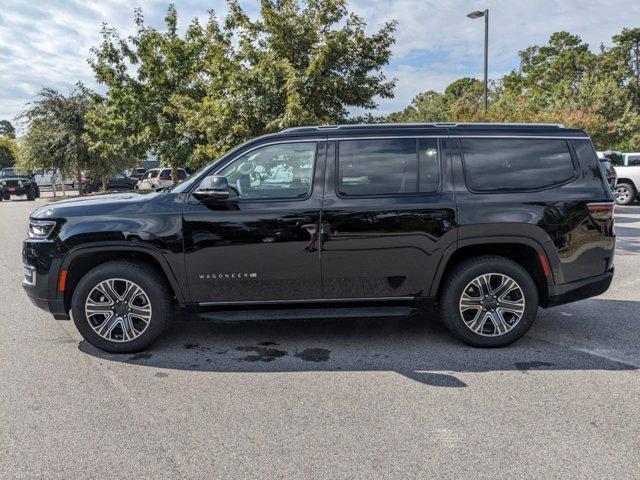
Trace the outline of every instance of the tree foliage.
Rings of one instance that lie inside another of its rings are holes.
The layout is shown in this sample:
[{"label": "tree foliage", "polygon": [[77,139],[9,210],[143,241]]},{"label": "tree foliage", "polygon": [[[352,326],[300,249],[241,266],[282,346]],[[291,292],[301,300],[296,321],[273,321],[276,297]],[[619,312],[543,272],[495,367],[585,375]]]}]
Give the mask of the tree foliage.
[{"label": "tree foliage", "polygon": [[16,161],[18,157],[18,145],[14,139],[6,136],[0,136],[0,168],[4,168],[13,166]]},{"label": "tree foliage", "polygon": [[42,167],[59,168],[64,176],[78,175],[80,170],[96,167],[96,159],[90,155],[86,139],[85,117],[95,104],[96,95],[81,84],[77,84],[75,88],[66,95],[54,89],[45,88],[40,91],[36,98],[19,117],[26,122],[27,131],[22,138],[18,167],[27,171]]},{"label": "tree foliage", "polygon": [[15,129],[11,122],[7,120],[0,120],[0,136],[15,139]]},{"label": "tree foliage", "polygon": [[554,33],[547,44],[540,46],[534,45],[520,52],[520,69],[490,82],[488,112],[484,112],[482,101],[482,85],[480,81],[467,78],[457,80],[448,86],[443,93],[430,91],[417,95],[406,109],[388,116],[392,122],[417,121],[437,122],[450,121],[543,122],[561,123],[569,127],[582,128],[590,134],[597,147],[603,149],[640,150],[640,105],[638,101],[640,70],[640,29],[624,29],[622,33],[613,37],[613,46],[608,49],[602,46],[596,55],[578,36],[565,32]]},{"label": "tree foliage", "polygon": [[135,13],[136,33],[127,39],[122,39],[113,28],[103,26],[101,44],[94,48],[90,62],[98,81],[109,87],[99,115],[90,117],[89,124],[97,145],[101,142],[140,158],[147,150],[155,153],[163,164],[198,166],[216,157],[232,146],[257,135],[296,125],[341,122],[347,121],[350,107],[374,109],[376,97],[387,98],[393,95],[394,81],[387,80],[381,68],[389,62],[395,22],[386,23],[374,34],[367,34],[365,20],[347,11],[346,0],[297,0],[261,1],[260,17],[251,20],[235,0],[228,0],[229,14],[223,22],[211,11],[204,26],[196,19],[191,22],[183,35],[178,34],[176,9],[172,5],[168,9],[163,32],[147,26],[140,10]]}]

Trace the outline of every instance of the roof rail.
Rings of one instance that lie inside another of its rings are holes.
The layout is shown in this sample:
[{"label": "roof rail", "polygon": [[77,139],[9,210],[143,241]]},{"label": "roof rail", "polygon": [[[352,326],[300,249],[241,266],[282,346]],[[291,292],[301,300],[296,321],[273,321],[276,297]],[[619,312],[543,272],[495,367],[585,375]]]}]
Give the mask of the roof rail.
[{"label": "roof rail", "polygon": [[366,127],[400,127],[404,126],[417,127],[438,127],[445,128],[463,126],[528,126],[541,127],[564,128],[564,124],[550,123],[536,123],[514,122],[423,122],[417,123],[381,123],[359,124],[331,125],[313,125],[292,127],[282,130],[282,133],[309,130],[313,130],[317,131],[350,129]]}]

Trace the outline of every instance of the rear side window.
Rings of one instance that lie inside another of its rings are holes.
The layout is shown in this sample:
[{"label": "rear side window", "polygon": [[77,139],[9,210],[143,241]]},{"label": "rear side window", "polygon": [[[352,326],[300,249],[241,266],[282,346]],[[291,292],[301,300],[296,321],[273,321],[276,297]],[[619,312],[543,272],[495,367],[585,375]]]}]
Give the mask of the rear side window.
[{"label": "rear side window", "polygon": [[437,191],[439,187],[439,155],[436,139],[396,138],[387,139],[347,140],[338,142],[338,192],[344,196],[383,195],[412,194],[423,192],[427,193]]},{"label": "rear side window", "polygon": [[567,141],[558,139],[461,139],[467,185],[474,191],[512,191],[541,189],[564,183],[575,177],[575,170]]},{"label": "rear side window", "polygon": [[183,180],[187,178],[187,174],[185,170],[183,169],[178,169],[178,178],[179,180]]},{"label": "rear side window", "polygon": [[150,178],[156,178],[158,176],[159,172],[158,170],[152,170],[150,174]]}]

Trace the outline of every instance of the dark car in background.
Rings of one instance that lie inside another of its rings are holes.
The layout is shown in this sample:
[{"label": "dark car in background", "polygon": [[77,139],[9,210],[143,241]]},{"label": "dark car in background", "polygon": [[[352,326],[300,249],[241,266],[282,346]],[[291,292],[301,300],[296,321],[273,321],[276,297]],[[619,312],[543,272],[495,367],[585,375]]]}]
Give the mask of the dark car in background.
[{"label": "dark car in background", "polygon": [[11,196],[26,196],[28,200],[32,201],[40,196],[40,190],[32,174],[22,174],[18,172],[13,168],[5,168],[0,171],[0,200],[10,200]]},{"label": "dark car in background", "polygon": [[138,179],[144,175],[147,170],[147,169],[142,167],[138,167],[131,170],[131,172],[127,175],[129,176]]},{"label": "dark car in background", "polygon": [[[108,178],[106,190],[133,190],[138,181],[136,177],[126,175],[123,173],[118,173]],[[82,180],[82,188],[85,193],[97,192],[103,190],[103,181],[100,179],[94,179],[89,175],[85,175]]]},{"label": "dark car in background", "polygon": [[72,317],[79,331],[90,344],[110,352],[135,352],[149,347],[171,322],[176,306],[206,318],[229,319],[372,316],[371,305],[383,316],[407,316],[435,303],[446,326],[456,337],[476,347],[506,346],[527,333],[539,310],[599,295],[608,289],[614,273],[614,199],[589,136],[584,131],[555,125],[517,124],[398,124],[293,128],[246,142],[179,184],[151,194],[125,193],[70,200],[45,206],[30,214],[29,237],[23,244],[24,287],[32,302],[62,320]]}]

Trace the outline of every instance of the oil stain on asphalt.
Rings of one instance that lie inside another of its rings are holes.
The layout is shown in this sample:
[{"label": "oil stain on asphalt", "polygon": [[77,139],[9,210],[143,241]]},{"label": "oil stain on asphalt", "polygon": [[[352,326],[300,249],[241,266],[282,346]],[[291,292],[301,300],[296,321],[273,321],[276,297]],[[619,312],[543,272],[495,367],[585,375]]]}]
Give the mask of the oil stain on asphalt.
[{"label": "oil stain on asphalt", "polygon": [[[253,352],[239,360],[249,362],[271,362],[275,359],[290,355],[288,352],[280,349],[273,348],[272,345],[279,345],[275,342],[262,342],[255,346],[244,346],[236,347],[236,351],[249,352]],[[295,357],[308,362],[325,362],[329,360],[330,351],[323,348],[308,348],[293,355]]]},{"label": "oil stain on asphalt", "polygon": [[301,359],[305,361],[314,362],[325,362],[329,360],[330,351],[326,349],[322,348],[309,348],[295,354],[294,356]]}]

